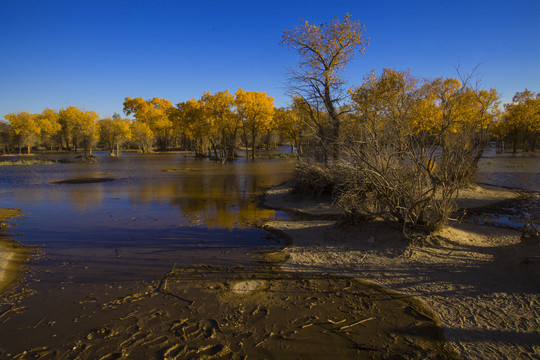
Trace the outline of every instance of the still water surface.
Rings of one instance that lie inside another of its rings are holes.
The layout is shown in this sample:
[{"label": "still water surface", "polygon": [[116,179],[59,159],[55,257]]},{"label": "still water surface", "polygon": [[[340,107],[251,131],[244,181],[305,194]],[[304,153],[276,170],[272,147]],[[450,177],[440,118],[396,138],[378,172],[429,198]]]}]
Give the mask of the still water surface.
[{"label": "still water surface", "polygon": [[[287,217],[284,213],[258,208],[254,198],[262,187],[276,185],[290,178],[294,167],[294,161],[286,159],[247,161],[241,160],[223,165],[212,161],[185,157],[181,154],[163,154],[141,155],[127,153],[118,159],[99,155],[97,164],[59,163],[50,165],[8,166],[0,170],[0,203],[2,207],[21,208],[25,215],[12,230],[17,240],[24,244],[40,246],[45,254],[40,264],[78,264],[91,270],[84,272],[79,281],[140,279],[169,271],[172,267],[199,263],[218,264],[240,263],[247,254],[278,245],[279,240],[260,230],[247,226],[254,220],[262,218]],[[77,178],[111,178],[115,181],[81,184],[57,184],[53,182]]]},{"label": "still water surface", "polygon": [[494,147],[485,152],[479,164],[477,179],[478,182],[513,188],[517,188],[532,191],[540,191],[540,153],[512,153],[496,154]]}]

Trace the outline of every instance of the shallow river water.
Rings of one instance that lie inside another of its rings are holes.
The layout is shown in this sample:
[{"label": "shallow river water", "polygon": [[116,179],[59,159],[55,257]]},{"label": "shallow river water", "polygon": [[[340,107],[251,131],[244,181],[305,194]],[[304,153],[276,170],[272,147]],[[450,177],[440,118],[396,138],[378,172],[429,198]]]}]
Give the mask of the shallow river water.
[{"label": "shallow river water", "polygon": [[[50,263],[77,263],[91,269],[82,281],[101,279],[109,281],[123,280],[130,278],[151,278],[174,267],[198,263],[218,264],[241,263],[247,253],[279,244],[279,240],[247,224],[261,218],[286,217],[285,214],[257,207],[255,196],[263,187],[279,184],[289,178],[294,166],[293,161],[284,159],[248,161],[241,160],[223,165],[214,161],[196,159],[179,154],[162,154],[142,155],[126,153],[119,158],[111,158],[98,153],[97,164],[67,163],[24,166],[4,166],[0,174],[0,206],[23,209],[24,216],[11,231],[15,234],[14,238],[24,244],[39,246],[44,254],[39,264],[46,266]],[[75,179],[93,179],[112,180],[98,183],[59,184],[54,182]],[[46,156],[60,160],[67,155]]]},{"label": "shallow river water", "polygon": [[477,179],[478,182],[513,188],[517,188],[532,191],[540,191],[540,153],[511,153],[497,154],[494,149],[486,151],[479,164]]}]

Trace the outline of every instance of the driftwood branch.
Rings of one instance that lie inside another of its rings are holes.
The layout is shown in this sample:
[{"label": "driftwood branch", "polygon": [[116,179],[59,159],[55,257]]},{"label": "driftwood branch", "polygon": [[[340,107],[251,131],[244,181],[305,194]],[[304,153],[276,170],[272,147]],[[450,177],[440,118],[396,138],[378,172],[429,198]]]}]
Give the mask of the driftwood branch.
[{"label": "driftwood branch", "polygon": [[351,328],[360,324],[364,323],[368,321],[376,319],[373,317],[362,320],[358,321],[352,324],[344,326],[341,327],[340,330],[344,330],[350,328]]}]

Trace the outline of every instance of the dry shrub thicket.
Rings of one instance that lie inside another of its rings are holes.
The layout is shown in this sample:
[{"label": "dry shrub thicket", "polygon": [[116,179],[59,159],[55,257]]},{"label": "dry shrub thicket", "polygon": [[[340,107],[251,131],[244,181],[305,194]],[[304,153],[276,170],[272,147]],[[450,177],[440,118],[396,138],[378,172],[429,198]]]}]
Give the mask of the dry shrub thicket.
[{"label": "dry shrub thicket", "polygon": [[380,218],[401,226],[404,231],[411,228],[433,231],[445,224],[455,209],[455,202],[459,189],[467,185],[475,174],[478,161],[487,142],[487,131],[497,105],[497,95],[495,91],[481,91],[473,89],[469,84],[470,78],[421,81],[408,72],[385,69],[379,77],[371,74],[360,87],[354,88],[350,91],[352,102],[348,105],[352,110],[343,122],[339,140],[339,154],[335,154],[331,160],[322,163],[309,158],[300,161],[297,168],[296,190],[313,195],[331,193],[335,196],[336,204],[342,208],[350,219]]}]

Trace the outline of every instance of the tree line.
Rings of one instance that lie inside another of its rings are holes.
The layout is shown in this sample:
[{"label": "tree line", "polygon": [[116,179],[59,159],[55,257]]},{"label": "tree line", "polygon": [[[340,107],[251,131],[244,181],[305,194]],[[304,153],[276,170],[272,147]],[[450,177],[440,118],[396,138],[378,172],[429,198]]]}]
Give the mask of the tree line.
[{"label": "tree line", "polygon": [[215,93],[205,92],[199,100],[193,99],[173,105],[169,100],[157,98],[149,99],[125,97],[123,113],[127,116],[133,116],[133,120],[117,115],[101,119],[95,111],[85,111],[73,105],[58,111],[47,108],[41,113],[33,114],[25,112],[7,114],[0,128],[1,144],[5,153],[18,148],[20,153],[24,147],[28,154],[35,147],[53,149],[76,150],[83,148],[85,155],[90,155],[96,146],[109,149],[112,155],[119,155],[120,147],[137,148],[141,153],[149,152],[156,148],[160,150],[178,149],[195,151],[197,156],[209,156],[222,160],[235,159],[239,145],[245,145],[247,156],[255,158],[257,149],[264,140],[268,144],[271,133],[277,131],[273,99],[264,92],[256,92],[239,90],[233,95],[227,90]]},{"label": "tree line", "polygon": [[[96,146],[109,150],[112,155],[119,155],[122,147],[148,152],[155,150],[177,149],[194,151],[197,156],[207,156],[222,160],[234,159],[241,144],[245,148],[248,157],[255,158],[257,148],[267,147],[272,143],[283,142],[290,143],[291,151],[301,155],[306,146],[317,150],[321,158],[327,159],[331,152],[336,156],[338,138],[362,119],[372,118],[376,114],[391,114],[396,117],[407,115],[411,129],[423,143],[434,137],[442,127],[449,126],[455,132],[463,131],[474,123],[482,130],[484,139],[495,139],[503,152],[506,144],[510,144],[512,151],[535,151],[540,137],[540,94],[526,90],[515,95],[512,102],[500,109],[497,90],[474,90],[460,80],[449,78],[422,80],[405,71],[385,68],[380,76],[370,72],[362,84],[348,90],[348,101],[334,108],[338,121],[327,112],[321,101],[310,101],[304,96],[293,94],[291,106],[279,108],[273,107],[273,99],[264,92],[251,92],[240,89],[233,95],[227,90],[212,94],[206,91],[200,99],[193,99],[173,105],[168,99],[126,98],[123,105],[125,114],[135,119],[123,118],[117,114],[101,119],[95,111],[86,111],[74,106],[55,110],[48,108],[37,114],[25,112],[6,114],[4,122],[0,122],[0,144],[4,153],[16,151],[30,153],[33,148],[73,150],[81,149],[89,155]],[[457,92],[462,95],[459,100],[455,99]]]}]

